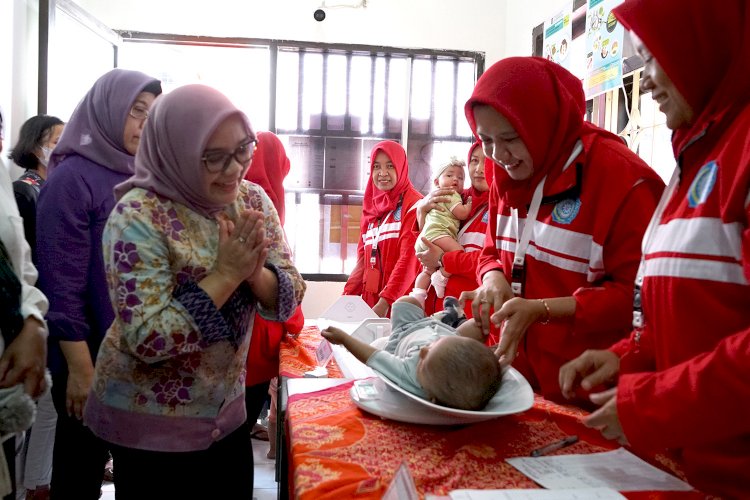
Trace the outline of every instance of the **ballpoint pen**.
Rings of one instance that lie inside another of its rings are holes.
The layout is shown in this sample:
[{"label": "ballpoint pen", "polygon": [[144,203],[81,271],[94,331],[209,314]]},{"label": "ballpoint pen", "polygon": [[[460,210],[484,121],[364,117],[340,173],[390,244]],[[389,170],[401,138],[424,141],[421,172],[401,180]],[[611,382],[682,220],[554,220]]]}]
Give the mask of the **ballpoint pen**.
[{"label": "ballpoint pen", "polygon": [[576,443],[578,440],[578,435],[572,435],[566,437],[563,439],[549,444],[534,450],[530,454],[531,457],[539,457],[553,452]]}]

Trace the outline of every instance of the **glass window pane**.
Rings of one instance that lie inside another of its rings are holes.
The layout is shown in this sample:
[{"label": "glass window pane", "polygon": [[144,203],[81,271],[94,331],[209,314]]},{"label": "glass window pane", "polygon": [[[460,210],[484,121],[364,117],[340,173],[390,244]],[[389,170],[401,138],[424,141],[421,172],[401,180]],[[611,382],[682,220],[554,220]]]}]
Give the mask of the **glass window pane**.
[{"label": "glass window pane", "polygon": [[473,62],[463,61],[459,63],[458,72],[456,112],[456,135],[470,137],[472,134],[468,122],[465,117],[464,106],[470,97],[474,87],[475,66]]},{"label": "glass window pane", "polygon": [[434,101],[435,113],[433,127],[433,134],[439,136],[447,136],[452,134],[452,121],[454,114],[454,65],[453,61],[437,61],[435,69],[435,94]]},{"label": "glass window pane", "polygon": [[422,119],[426,120],[430,118],[431,103],[432,99],[431,92],[431,79],[432,65],[430,60],[424,59],[417,59],[413,61],[412,72],[412,86],[411,119]]},{"label": "glass window pane", "polygon": [[198,46],[157,43],[124,43],[120,52],[120,67],[128,69],[138,70],[160,79],[165,93],[183,85],[197,83],[208,85],[222,92],[239,108],[246,113],[256,130],[267,130],[269,121],[269,99],[270,61],[267,47],[246,47]]},{"label": "glass window pane", "polygon": [[391,58],[390,63],[388,97],[388,118],[403,119],[406,103],[406,98],[408,90],[405,84],[407,77],[406,71],[407,69],[407,60],[403,58]]},{"label": "glass window pane", "polygon": [[297,130],[299,94],[299,53],[296,51],[279,51],[277,59],[277,90],[276,113],[276,125],[278,129],[285,130]]},{"label": "glass window pane", "polygon": [[327,115],[338,116],[343,116],[346,112],[347,78],[346,70],[347,68],[347,56],[338,54],[329,54],[327,57],[326,99],[326,111]]},{"label": "glass window pane", "polygon": [[374,96],[373,107],[373,123],[372,132],[375,134],[380,134],[384,132],[385,102],[386,89],[385,74],[385,59],[381,57],[376,58],[375,71],[375,79],[373,91]]},{"label": "glass window pane", "polygon": [[58,8],[56,14],[55,28],[50,45],[47,113],[67,121],[81,99],[99,77],[114,67],[114,45],[99,36]]},{"label": "glass window pane", "polygon": [[351,84],[349,96],[350,101],[349,104],[352,123],[352,130],[364,133],[369,132],[370,107],[371,99],[371,87],[372,59],[368,56],[353,56],[351,64]]},{"label": "glass window pane", "polygon": [[302,129],[320,129],[321,125],[323,72],[322,73],[323,56],[319,53],[305,52],[303,56],[302,121]]}]

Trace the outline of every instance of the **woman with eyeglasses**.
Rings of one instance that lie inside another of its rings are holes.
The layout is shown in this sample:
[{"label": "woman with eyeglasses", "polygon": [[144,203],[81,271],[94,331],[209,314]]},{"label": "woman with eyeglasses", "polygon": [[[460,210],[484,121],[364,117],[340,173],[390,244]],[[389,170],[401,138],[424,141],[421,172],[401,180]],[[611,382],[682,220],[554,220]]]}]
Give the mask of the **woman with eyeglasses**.
[{"label": "woman with eyeglasses", "polygon": [[633,331],[631,337],[605,350],[590,350],[561,368],[559,379],[565,395],[580,387],[590,390],[602,381],[617,381],[616,388],[591,394],[591,400],[603,406],[583,421],[588,426],[599,429],[605,437],[628,443],[634,450],[668,451],[690,483],[711,498],[746,499],[750,494],[750,423],[747,401],[750,397],[750,115],[748,55],[750,48],[750,6],[746,0],[724,0],[719,6],[700,0],[626,0],[612,12],[630,33],[633,46],[644,62],[641,89],[651,92],[673,133],[671,140],[677,166],[646,233],[633,303]]},{"label": "woman with eyeglasses", "polygon": [[103,237],[106,268],[115,318],[102,344],[84,419],[87,426],[110,446],[116,467],[114,478],[118,498],[251,498],[253,490],[253,460],[244,400],[245,367],[255,311],[271,321],[287,321],[301,301],[306,285],[293,264],[274,205],[261,187],[243,180],[254,154],[256,136],[246,116],[218,91],[202,85],[187,85],[158,99],[144,130],[133,177],[115,189],[118,202],[108,220]]},{"label": "woman with eyeglasses", "polygon": [[98,499],[108,452],[106,444],[81,423],[83,409],[92,383],[94,364],[101,341],[114,316],[108,295],[102,250],[102,234],[106,220],[115,203],[113,188],[130,177],[134,170],[135,155],[150,106],[161,90],[160,81],[139,72],[115,69],[99,78],[77,106],[50,158],[47,180],[40,193],[37,215],[39,286],[51,302],[47,317],[49,332],[49,351],[48,364],[53,377],[53,399],[58,415],[54,451],[51,489],[53,498]]}]

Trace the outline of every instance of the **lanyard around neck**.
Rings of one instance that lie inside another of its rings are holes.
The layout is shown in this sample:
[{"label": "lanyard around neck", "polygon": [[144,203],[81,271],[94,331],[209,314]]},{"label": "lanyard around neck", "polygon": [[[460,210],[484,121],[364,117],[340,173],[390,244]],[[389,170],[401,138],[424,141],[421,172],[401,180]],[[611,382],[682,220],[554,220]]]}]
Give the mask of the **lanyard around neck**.
[{"label": "lanyard around neck", "polygon": [[511,208],[511,215],[516,234],[517,239],[511,275],[511,287],[515,296],[522,296],[523,290],[525,258],[526,254],[543,196],[544,186],[546,179],[546,175],[539,183],[534,191],[522,232],[519,227],[520,223],[517,208]]},{"label": "lanyard around neck", "polygon": [[[515,296],[523,296],[523,289],[525,278],[525,259],[528,247],[541,204],[543,197],[544,186],[546,179],[546,175],[539,183],[534,191],[522,232],[519,227],[520,223],[517,208],[511,208],[511,215],[516,234],[517,241],[516,246],[511,274],[511,288]],[[568,159],[561,170],[565,171],[581,153],[583,149],[582,143],[579,139],[576,143]]]}]

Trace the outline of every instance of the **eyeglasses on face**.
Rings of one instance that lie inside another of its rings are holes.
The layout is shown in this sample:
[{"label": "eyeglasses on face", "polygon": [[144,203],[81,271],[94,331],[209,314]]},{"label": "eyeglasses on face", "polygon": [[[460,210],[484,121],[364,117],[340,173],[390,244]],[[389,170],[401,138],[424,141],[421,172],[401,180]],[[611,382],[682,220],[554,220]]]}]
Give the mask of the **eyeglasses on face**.
[{"label": "eyeglasses on face", "polygon": [[257,148],[257,139],[250,139],[243,143],[231,153],[216,150],[205,152],[201,159],[209,173],[223,173],[230,165],[233,158],[244,168],[249,165]]},{"label": "eyeglasses on face", "polygon": [[138,120],[146,120],[149,116],[149,110],[141,104],[136,104],[131,107],[129,114],[130,116]]}]

